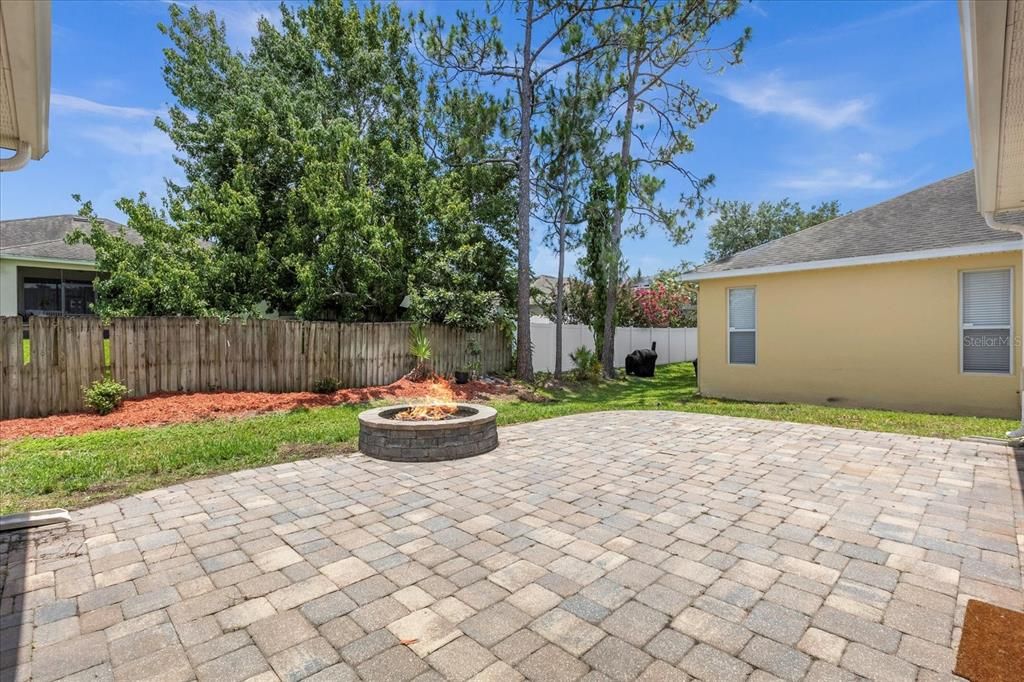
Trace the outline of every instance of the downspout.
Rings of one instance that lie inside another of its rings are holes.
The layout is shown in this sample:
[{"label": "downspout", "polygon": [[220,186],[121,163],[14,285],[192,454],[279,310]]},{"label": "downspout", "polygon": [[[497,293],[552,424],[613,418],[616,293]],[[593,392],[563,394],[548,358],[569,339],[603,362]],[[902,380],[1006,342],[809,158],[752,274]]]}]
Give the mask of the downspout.
[{"label": "downspout", "polygon": [[16,171],[22,168],[29,162],[31,155],[31,144],[27,142],[22,141],[18,143],[18,147],[14,155],[6,158],[0,158],[0,172]]},{"label": "downspout", "polygon": [[[1016,440],[1024,439],[1024,352],[1022,352],[1022,365],[1019,369],[1018,376],[1019,380],[1018,383],[1022,414],[1021,417],[1021,426],[1017,429],[1006,433],[1007,439]],[[1024,237],[1024,226],[1013,224],[999,222],[995,217],[995,213],[991,211],[985,211],[982,215],[986,223],[990,228],[998,230],[1017,232]],[[1024,267],[1024,250],[1022,250],[1022,267]],[[1015,339],[1013,341],[1015,349],[1018,345]],[[1022,323],[1024,323],[1024,312],[1022,312]],[[1024,306],[1024,300],[1022,300],[1020,305]],[[1024,299],[1024,294],[1019,298]]]}]

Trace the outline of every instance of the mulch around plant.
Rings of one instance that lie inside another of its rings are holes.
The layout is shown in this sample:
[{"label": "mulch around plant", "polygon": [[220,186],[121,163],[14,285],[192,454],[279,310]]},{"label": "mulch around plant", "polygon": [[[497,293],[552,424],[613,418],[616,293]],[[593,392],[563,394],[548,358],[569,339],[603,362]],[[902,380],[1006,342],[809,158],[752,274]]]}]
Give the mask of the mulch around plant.
[{"label": "mulch around plant", "polygon": [[[230,392],[154,394],[144,398],[128,399],[113,413],[102,416],[92,413],[71,413],[38,418],[23,418],[0,421],[0,440],[12,440],[27,437],[48,437],[79,434],[111,428],[150,426],[197,422],[226,417],[243,417],[259,414],[344,404],[354,404],[380,400],[397,400],[425,398],[435,395],[431,382],[415,382],[405,378],[386,386],[344,389],[328,394],[305,392],[279,393],[253,392]],[[523,389],[512,383],[495,380],[483,380],[462,384],[448,383],[457,401],[483,400],[498,396],[525,395]]]},{"label": "mulch around plant", "polygon": [[976,600],[970,600],[967,605],[957,659],[954,673],[973,682],[1016,682],[1024,678],[1024,613],[1004,608]]}]

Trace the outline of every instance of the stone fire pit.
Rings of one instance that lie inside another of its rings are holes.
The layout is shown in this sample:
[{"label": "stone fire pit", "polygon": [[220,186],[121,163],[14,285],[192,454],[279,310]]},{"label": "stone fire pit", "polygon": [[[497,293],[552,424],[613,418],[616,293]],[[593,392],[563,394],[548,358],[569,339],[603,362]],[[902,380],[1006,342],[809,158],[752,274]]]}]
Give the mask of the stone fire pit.
[{"label": "stone fire pit", "polygon": [[360,427],[359,450],[369,456],[385,460],[418,462],[451,460],[482,454],[497,447],[496,411],[488,406],[458,403],[454,414],[444,419],[413,421],[396,420],[395,415],[409,409],[410,405],[391,406],[364,411],[359,416]]}]

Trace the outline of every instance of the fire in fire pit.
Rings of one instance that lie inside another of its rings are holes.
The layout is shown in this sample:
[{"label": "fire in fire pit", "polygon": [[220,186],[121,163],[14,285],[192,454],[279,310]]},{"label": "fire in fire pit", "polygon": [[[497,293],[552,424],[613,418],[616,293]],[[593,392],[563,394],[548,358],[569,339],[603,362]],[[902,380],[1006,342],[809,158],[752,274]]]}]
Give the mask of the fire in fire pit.
[{"label": "fire in fire pit", "polygon": [[455,396],[447,382],[442,379],[435,378],[430,381],[429,394],[425,399],[423,404],[417,404],[394,414],[391,418],[402,421],[432,421],[450,419],[458,414],[458,406],[455,401]]},{"label": "fire in fire pit", "polygon": [[432,421],[448,419],[455,415],[458,409],[456,405],[452,404],[436,404],[432,405],[422,405],[411,407],[394,415],[394,419],[402,421]]}]

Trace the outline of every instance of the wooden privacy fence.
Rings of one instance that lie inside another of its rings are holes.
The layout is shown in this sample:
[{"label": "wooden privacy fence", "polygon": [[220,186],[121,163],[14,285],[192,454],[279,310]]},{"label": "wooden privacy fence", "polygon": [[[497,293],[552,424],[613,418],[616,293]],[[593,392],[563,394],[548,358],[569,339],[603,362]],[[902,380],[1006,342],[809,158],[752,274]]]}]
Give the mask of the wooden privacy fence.
[{"label": "wooden privacy fence", "polygon": [[28,362],[24,360],[23,323],[20,317],[1,317],[0,325],[0,417],[40,416],[52,413],[77,410],[83,407],[81,387],[102,378],[105,370],[104,355],[103,328],[98,319],[81,317],[61,318],[30,318],[28,327],[30,340]]},{"label": "wooden privacy fence", "polygon": [[[18,317],[0,317],[0,387],[3,391],[0,418],[36,416],[83,409],[82,387],[108,374],[130,388],[132,398],[161,392],[252,391],[308,391],[322,378],[334,378],[343,388],[390,384],[412,369],[414,361],[409,352],[410,323],[345,323],[286,320],[219,320],[215,318],[158,317],[113,319],[109,325],[109,352],[105,351],[104,328],[97,318],[32,317],[28,326],[28,362],[23,361],[23,323]],[[467,349],[471,338],[477,338],[481,351],[479,358],[483,371],[501,371],[511,364],[511,349],[507,336],[496,327],[477,333],[435,325],[424,327],[432,347],[434,370],[448,374],[469,362]]]}]

